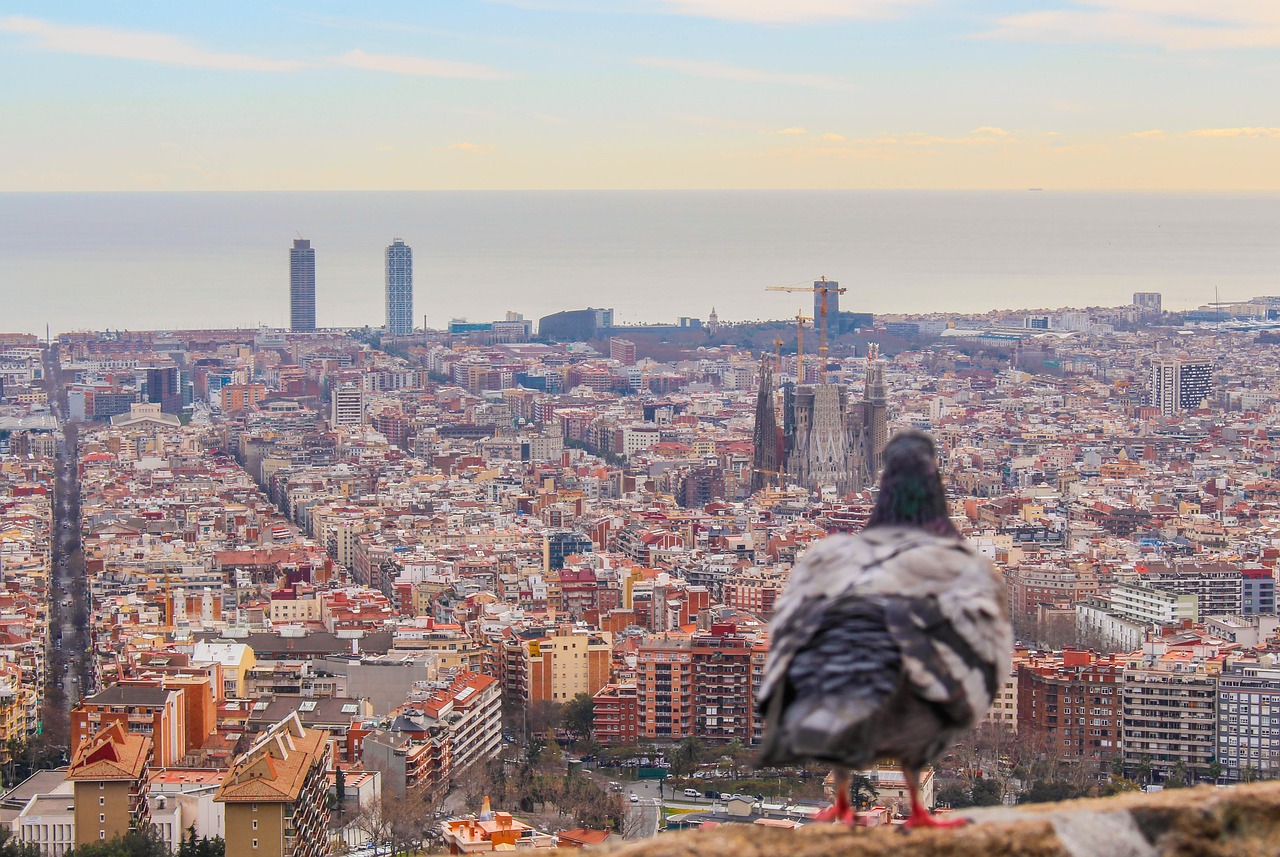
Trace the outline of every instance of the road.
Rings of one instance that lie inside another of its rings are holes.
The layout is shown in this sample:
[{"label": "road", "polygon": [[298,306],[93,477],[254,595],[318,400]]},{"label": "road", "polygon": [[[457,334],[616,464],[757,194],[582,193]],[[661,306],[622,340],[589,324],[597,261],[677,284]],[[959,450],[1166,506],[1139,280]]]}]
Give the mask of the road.
[{"label": "road", "polygon": [[[655,780],[627,781],[623,769],[602,768],[585,770],[602,788],[609,789],[614,782],[622,787],[622,794],[627,801],[627,814],[624,824],[624,839],[638,839],[656,835],[664,808],[695,811],[700,810],[725,809],[724,801],[704,797],[694,798],[683,796],[683,788],[674,789]],[[633,803],[628,800],[633,793],[638,800]]]},{"label": "road", "polygon": [[[67,421],[66,388],[55,348],[46,352],[44,364],[46,389],[51,409],[59,422],[60,435],[58,445],[52,526],[55,535],[51,541],[52,583],[49,589],[52,657],[57,657],[67,665],[59,684],[64,700],[60,714],[61,723],[47,725],[48,731],[55,735],[69,735],[69,716],[91,677],[89,659],[84,659],[82,671],[78,655],[88,650],[89,644],[73,621],[79,604],[86,598],[86,585],[81,541],[77,443],[79,427]],[[56,672],[50,669],[46,693],[58,688]]]}]

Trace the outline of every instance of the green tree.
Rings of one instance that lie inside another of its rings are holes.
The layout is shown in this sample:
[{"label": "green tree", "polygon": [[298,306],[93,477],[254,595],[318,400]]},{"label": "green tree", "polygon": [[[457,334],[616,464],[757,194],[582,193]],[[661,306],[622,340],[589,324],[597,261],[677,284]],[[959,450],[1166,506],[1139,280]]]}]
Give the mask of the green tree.
[{"label": "green tree", "polygon": [[335,781],[335,791],[331,807],[340,822],[345,814],[346,791],[345,784],[345,772],[341,765],[336,766]]},{"label": "green tree", "polygon": [[963,782],[955,782],[942,787],[937,791],[936,798],[938,803],[951,808],[965,808],[972,805],[970,789]]},{"label": "green tree", "polygon": [[864,810],[874,806],[879,794],[874,782],[868,777],[856,773],[851,776],[850,799],[853,806],[856,810]]},{"label": "green tree", "polygon": [[1076,798],[1082,796],[1083,792],[1068,782],[1048,780],[1042,780],[1035,783],[1027,793],[1021,797],[1020,803],[1054,802]]},{"label": "green tree", "polygon": [[1188,770],[1184,761],[1178,760],[1173,767],[1164,784],[1166,788],[1185,788],[1188,784]]},{"label": "green tree", "polygon": [[0,827],[0,857],[41,857],[41,851],[37,845],[15,838],[7,827]]},{"label": "green tree", "polygon": [[169,848],[154,826],[149,825],[137,830],[132,830],[122,836],[117,836],[110,840],[87,843],[67,852],[67,857],[171,857]]},{"label": "green tree", "polygon": [[578,693],[564,707],[562,715],[562,723],[565,729],[571,733],[573,737],[580,740],[587,738],[591,735],[593,727],[594,701],[588,693]]},{"label": "green tree", "polygon": [[1223,767],[1220,761],[1216,759],[1209,763],[1207,770],[1208,777],[1213,781],[1215,785],[1219,783],[1223,773]]},{"label": "green tree", "polygon": [[667,759],[672,772],[678,776],[685,776],[692,772],[696,767],[706,756],[706,748],[702,741],[693,735],[684,739],[668,752]]},{"label": "green tree", "polygon": [[735,779],[740,775],[741,769],[746,764],[748,764],[752,755],[752,751],[739,739],[735,738],[727,743],[723,749],[723,754],[729,757]]},{"label": "green tree", "polygon": [[1000,805],[1003,801],[1003,787],[998,781],[988,778],[979,778],[974,784],[971,791],[972,805],[977,806],[989,806]]}]

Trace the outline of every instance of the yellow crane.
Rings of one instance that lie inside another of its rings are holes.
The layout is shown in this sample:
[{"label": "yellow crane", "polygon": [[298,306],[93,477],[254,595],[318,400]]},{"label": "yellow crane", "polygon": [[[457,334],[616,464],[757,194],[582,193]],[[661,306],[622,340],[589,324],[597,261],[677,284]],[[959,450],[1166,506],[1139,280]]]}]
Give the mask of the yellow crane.
[{"label": "yellow crane", "polygon": [[[774,286],[766,287],[766,291],[797,292],[809,292],[821,295],[819,311],[819,356],[820,360],[819,375],[819,383],[826,383],[827,349],[828,294],[844,294],[848,289],[827,282],[824,275],[819,280],[814,282],[812,287],[804,286]],[[798,370],[799,380],[803,382],[803,377],[800,373],[798,359]]]}]

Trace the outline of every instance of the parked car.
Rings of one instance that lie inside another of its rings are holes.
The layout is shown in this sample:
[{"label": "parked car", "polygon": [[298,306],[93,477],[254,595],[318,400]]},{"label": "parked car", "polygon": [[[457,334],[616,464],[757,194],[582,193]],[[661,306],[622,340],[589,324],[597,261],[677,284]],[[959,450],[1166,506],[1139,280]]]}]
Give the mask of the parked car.
[{"label": "parked car", "polygon": [[702,797],[701,793],[697,789],[687,788],[683,790],[684,796],[688,798],[698,799]]},{"label": "parked car", "polygon": [[632,792],[629,795],[629,799],[631,803],[638,803],[639,799],[636,793]]}]

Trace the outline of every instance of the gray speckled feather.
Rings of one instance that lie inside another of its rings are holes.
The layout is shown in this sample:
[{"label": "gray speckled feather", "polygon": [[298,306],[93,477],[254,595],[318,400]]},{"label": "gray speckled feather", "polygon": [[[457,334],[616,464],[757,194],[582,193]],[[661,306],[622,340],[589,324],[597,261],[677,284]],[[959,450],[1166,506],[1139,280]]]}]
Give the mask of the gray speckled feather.
[{"label": "gray speckled feather", "polygon": [[921,765],[946,746],[952,735],[974,724],[988,709],[996,690],[996,677],[1006,670],[1013,644],[1002,580],[990,563],[963,540],[936,536],[914,528],[882,526],[855,536],[832,536],[812,546],[793,571],[770,627],[771,647],[757,704],[767,720],[762,761],[777,764],[806,758],[856,766],[890,753]]}]

